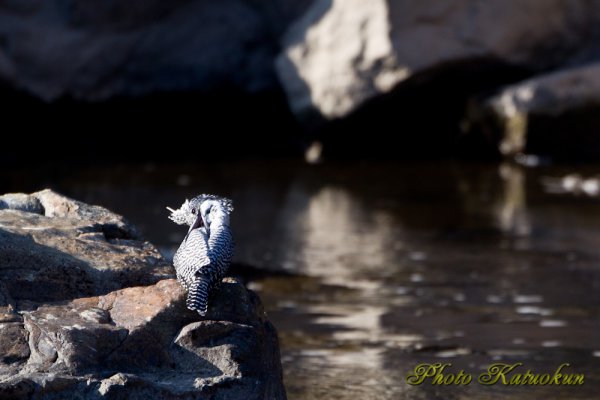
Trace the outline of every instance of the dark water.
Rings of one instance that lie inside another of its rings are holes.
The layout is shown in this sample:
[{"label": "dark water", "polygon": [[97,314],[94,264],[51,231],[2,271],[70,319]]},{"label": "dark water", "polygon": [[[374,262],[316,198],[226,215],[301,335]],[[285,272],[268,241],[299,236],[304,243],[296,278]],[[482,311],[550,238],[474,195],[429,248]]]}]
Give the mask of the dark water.
[{"label": "dark water", "polygon": [[[236,208],[233,221],[238,247],[236,261],[279,273],[253,279],[248,285],[259,293],[280,335],[286,387],[290,399],[397,399],[596,398],[600,388],[600,200],[592,197],[544,194],[541,178],[573,172],[573,168],[548,167],[527,169],[514,165],[469,165],[453,163],[327,165],[312,167],[281,161],[265,163],[120,167],[77,170],[46,169],[3,172],[2,191],[33,190],[48,186],[85,201],[100,204],[128,216],[168,257],[185,233],[167,219],[166,205],[178,206],[185,197],[206,191],[233,196]],[[585,374],[585,383],[580,386],[483,386],[474,382],[465,386],[407,385],[405,378],[419,363],[452,363],[449,373],[463,369],[476,377],[492,363],[524,363],[519,371],[554,372],[561,363],[571,363],[563,372]],[[577,170],[585,174],[598,173],[600,166]]]}]

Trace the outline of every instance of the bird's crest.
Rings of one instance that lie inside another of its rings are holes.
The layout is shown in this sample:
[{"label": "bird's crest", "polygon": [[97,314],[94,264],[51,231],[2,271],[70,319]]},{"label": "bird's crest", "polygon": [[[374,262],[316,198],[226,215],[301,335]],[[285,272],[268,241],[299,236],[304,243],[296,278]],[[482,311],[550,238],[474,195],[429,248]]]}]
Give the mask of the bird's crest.
[{"label": "bird's crest", "polygon": [[168,218],[180,225],[191,224],[190,219],[190,211],[192,207],[199,208],[202,203],[207,200],[212,200],[218,202],[226,214],[230,214],[233,210],[232,202],[230,199],[208,194],[201,194],[201,195],[194,197],[191,201],[187,199],[185,201],[179,209],[173,209],[167,206],[167,208],[171,213]]},{"label": "bird's crest", "polygon": [[185,201],[179,209],[175,210],[169,207],[166,208],[171,212],[171,215],[169,215],[169,219],[170,219],[174,222],[180,225],[186,224],[188,223],[187,219],[187,215],[189,208],[189,202],[187,198]]},{"label": "bird's crest", "polygon": [[230,199],[210,194],[202,194],[192,199],[191,203],[201,205],[204,201],[209,200],[213,200],[218,202],[226,213],[229,214],[234,210],[232,202]]}]

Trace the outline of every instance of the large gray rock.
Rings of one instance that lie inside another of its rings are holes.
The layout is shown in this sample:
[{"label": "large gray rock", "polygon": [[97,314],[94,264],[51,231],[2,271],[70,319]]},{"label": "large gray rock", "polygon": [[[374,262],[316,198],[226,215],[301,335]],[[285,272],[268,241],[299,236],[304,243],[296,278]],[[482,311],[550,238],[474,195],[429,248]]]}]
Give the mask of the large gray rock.
[{"label": "large gray rock", "polygon": [[[600,148],[597,144],[596,128],[591,131],[594,140],[587,144],[585,138],[574,131],[587,131],[586,121],[590,121],[581,112],[585,112],[597,115],[600,108],[600,63],[593,63],[580,67],[566,69],[539,75],[527,80],[502,88],[495,94],[482,100],[474,100],[469,110],[468,119],[474,131],[482,130],[494,138],[498,138],[500,152],[507,156],[526,151],[528,135],[540,119],[559,121],[566,115],[579,112],[578,121],[569,124],[570,129],[563,129],[562,137],[549,140],[556,142],[560,148],[548,149],[564,154],[566,147],[578,146],[578,154],[594,152],[600,155]],[[549,126],[543,126],[543,132],[538,132],[542,141],[555,134]]]},{"label": "large gray rock", "polygon": [[494,0],[483,2],[475,0],[459,0],[450,2],[389,0],[318,0],[289,30],[283,40],[284,50],[277,60],[277,71],[293,110],[299,115],[311,115],[315,112],[328,119],[343,117],[368,100],[388,92],[407,79],[424,72],[439,71],[458,63],[474,63],[488,61],[534,70],[542,70],[592,59],[600,54],[598,50],[600,28],[600,4],[588,1],[532,0],[513,2]]},{"label": "large gray rock", "polygon": [[213,296],[207,317],[203,318],[185,308],[185,292],[175,279],[167,279],[173,270],[152,245],[142,240],[131,225],[121,217],[101,207],[87,205],[46,190],[29,195],[15,194],[0,196],[0,399],[60,399],[69,398],[92,399],[285,399],[276,332],[266,317],[259,299],[236,280],[225,278],[221,289]]},{"label": "large gray rock", "polygon": [[68,96],[88,100],[104,99],[121,95],[135,95],[158,91],[202,89],[207,90],[224,87],[232,87],[251,91],[273,86],[275,79],[272,63],[278,49],[277,39],[289,22],[301,13],[310,0],[259,2],[251,0],[225,0],[214,2],[201,0],[151,1],[131,0],[127,1],[55,0],[38,1],[0,0],[0,80],[47,100]]}]

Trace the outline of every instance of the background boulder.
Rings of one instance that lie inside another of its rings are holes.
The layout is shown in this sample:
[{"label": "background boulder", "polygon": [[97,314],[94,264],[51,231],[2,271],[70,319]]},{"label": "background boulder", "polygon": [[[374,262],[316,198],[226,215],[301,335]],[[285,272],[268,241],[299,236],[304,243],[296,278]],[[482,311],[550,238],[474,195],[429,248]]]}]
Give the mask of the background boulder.
[{"label": "background boulder", "polygon": [[366,2],[355,0],[318,0],[289,30],[283,40],[284,50],[277,60],[277,70],[293,110],[300,115],[313,110],[328,119],[343,117],[368,100],[388,92],[401,82],[424,73],[439,71],[459,63],[482,63],[488,60],[538,71],[584,62],[598,56],[600,10],[594,2],[572,2],[535,0],[513,3],[496,0],[483,3],[471,0],[449,2],[378,0]]}]

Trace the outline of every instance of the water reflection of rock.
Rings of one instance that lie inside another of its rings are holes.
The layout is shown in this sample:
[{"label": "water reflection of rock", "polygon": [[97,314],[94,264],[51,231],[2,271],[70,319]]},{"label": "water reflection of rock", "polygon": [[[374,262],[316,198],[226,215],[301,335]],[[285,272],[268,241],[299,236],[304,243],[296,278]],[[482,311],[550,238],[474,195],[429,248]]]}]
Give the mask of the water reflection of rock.
[{"label": "water reflection of rock", "polygon": [[[296,389],[302,391],[301,398],[319,398],[336,385],[344,386],[354,394],[370,398],[375,393],[381,393],[386,384],[394,388],[390,393],[399,394],[405,390],[398,386],[396,376],[381,376],[384,361],[383,350],[386,343],[397,348],[406,348],[421,338],[398,332],[388,332],[381,324],[381,316],[387,313],[390,305],[407,302],[401,295],[395,302],[388,298],[388,291],[382,292],[381,276],[401,268],[397,250],[402,248],[403,228],[397,219],[384,210],[366,202],[363,197],[359,197],[342,185],[311,185],[310,179],[297,179],[290,188],[278,217],[276,231],[280,233],[275,259],[281,260],[283,267],[319,279],[316,287],[304,287],[303,293],[291,301],[295,308],[287,310],[297,315],[283,317],[293,326],[288,331],[303,331],[307,325],[316,327],[313,331],[291,336],[283,335],[282,340],[292,358],[286,361],[288,376],[301,376],[306,371],[322,370],[327,372],[317,377],[312,374],[310,386],[288,388],[292,394]],[[357,378],[352,385],[346,380],[349,374]],[[294,326],[294,322],[309,318],[304,322]],[[266,287],[264,291],[269,292],[272,288]],[[324,336],[316,332],[328,332]]]},{"label": "water reflection of rock", "polygon": [[312,276],[322,277],[325,282],[346,285],[357,283],[346,278],[359,272],[364,276],[369,271],[379,271],[397,262],[390,253],[402,231],[397,221],[385,212],[374,207],[366,207],[344,187],[324,186],[314,191],[309,190],[302,182],[296,182],[289,192],[278,220],[282,235],[278,247],[285,252],[279,254],[283,267]]},{"label": "water reflection of rock", "polygon": [[[524,171],[520,167],[507,164],[489,172],[482,181],[489,197],[482,202],[482,188],[469,179],[460,202],[450,203],[451,208],[433,211],[433,216],[424,214],[430,210],[412,202],[396,208],[392,214],[387,207],[379,207],[376,193],[369,202],[369,195],[355,190],[361,184],[311,186],[307,180],[298,180],[290,188],[279,216],[280,248],[286,250],[277,254],[286,268],[319,278],[320,285],[314,291],[331,291],[330,285],[347,287],[353,292],[344,294],[306,293],[294,303],[297,312],[307,315],[311,323],[329,332],[315,341],[307,331],[302,346],[289,348],[291,354],[296,354],[293,365],[287,364],[288,374],[304,369],[320,369],[330,371],[330,376],[322,377],[324,386],[342,380],[349,369],[362,380],[357,390],[365,390],[370,379],[382,381],[372,371],[386,370],[390,386],[389,394],[400,396],[407,388],[400,385],[406,372],[406,365],[417,361],[422,350],[426,357],[448,358],[465,357],[466,363],[481,359],[481,354],[468,358],[474,350],[487,348],[478,339],[486,337],[500,347],[506,337],[500,321],[483,330],[478,319],[490,314],[493,307],[458,311],[468,295],[470,307],[487,291],[480,286],[497,280],[502,287],[503,274],[518,274],[524,271],[512,259],[502,258],[487,276],[480,268],[493,266],[485,265],[486,257],[483,253],[465,258],[461,251],[442,243],[438,249],[423,241],[421,236],[435,237],[440,227],[435,225],[436,211],[441,216],[438,223],[464,206],[467,222],[475,215],[485,215],[483,226],[493,226],[501,236],[521,238],[530,234],[530,219],[528,214]],[[415,184],[415,193],[422,189],[408,170],[400,171],[400,179],[406,176]],[[442,185],[456,188],[462,183],[454,174]],[[517,349],[497,349],[495,354],[528,354]],[[419,232],[419,216],[431,228]],[[404,220],[415,226],[407,235]],[[316,393],[309,391],[303,394],[308,398]],[[375,393],[387,393],[379,387]],[[393,188],[384,197],[395,193]],[[291,343],[284,337],[284,345]],[[465,230],[460,224],[456,229]]]},{"label": "water reflection of rock", "polygon": [[525,180],[525,175],[522,167],[514,164],[504,163],[499,168],[499,174],[502,180],[503,194],[498,200],[494,209],[498,226],[502,232],[518,236],[526,236],[530,234],[531,230],[531,223],[527,211],[527,204]]},{"label": "water reflection of rock", "polygon": [[527,189],[524,167],[511,163],[502,163],[497,170],[487,169],[474,176],[467,171],[459,169],[457,185],[461,194],[462,205],[469,223],[478,225],[466,227],[479,229],[483,226],[487,227],[491,226],[495,227],[499,233],[506,237],[525,238],[531,233],[531,219],[528,213],[527,204]]},{"label": "water reflection of rock", "polygon": [[[582,301],[578,296],[561,298],[562,281],[570,287],[577,286],[577,276],[566,276],[562,256],[539,248],[545,237],[534,232],[528,199],[533,187],[526,185],[529,171],[518,165],[504,164],[495,169],[486,169],[474,176],[469,168],[443,173],[449,199],[442,207],[435,207],[437,198],[423,194],[438,182],[428,182],[400,195],[393,211],[381,205],[381,198],[393,198],[397,194],[394,188],[371,194],[358,191],[360,184],[353,180],[349,184],[312,186],[305,180],[296,181],[290,188],[280,215],[281,259],[293,260],[289,267],[318,279],[316,286],[306,289],[294,302],[295,314],[284,319],[305,318],[304,322],[285,332],[298,332],[292,341],[284,335],[283,343],[294,360],[285,364],[289,374],[320,370],[328,373],[311,377],[314,385],[332,388],[356,384],[356,393],[367,393],[366,398],[391,398],[406,395],[407,388],[402,383],[409,367],[421,362],[447,362],[477,372],[493,361],[515,362],[529,359],[531,367],[539,369],[564,357],[570,357],[584,364],[588,358],[562,349],[589,345],[594,339],[570,313],[569,307]],[[476,386],[447,392],[448,396],[480,397]],[[436,398],[431,387],[410,392],[410,398]],[[406,179],[412,184],[410,171],[400,169],[398,181]],[[319,393],[305,388],[300,398],[312,398]],[[548,215],[537,211],[537,222],[548,222]],[[386,371],[385,379],[373,371]],[[453,198],[452,186],[460,196]],[[314,327],[300,333],[306,325]],[[455,218],[462,211],[462,219]],[[380,383],[371,387],[371,381]]]}]

